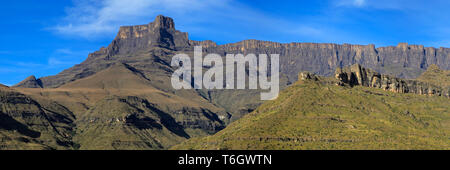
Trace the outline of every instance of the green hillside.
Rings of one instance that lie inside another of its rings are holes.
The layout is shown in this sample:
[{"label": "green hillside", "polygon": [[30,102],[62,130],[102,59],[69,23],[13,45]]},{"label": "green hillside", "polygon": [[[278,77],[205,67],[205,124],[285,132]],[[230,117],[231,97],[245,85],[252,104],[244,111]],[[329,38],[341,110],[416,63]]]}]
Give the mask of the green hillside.
[{"label": "green hillside", "polygon": [[0,87],[0,150],[31,150],[54,149],[73,149],[73,144],[72,139],[75,126],[73,122],[75,118],[73,114],[64,107],[54,102],[37,102],[31,98],[12,89],[5,87]]},{"label": "green hillside", "polygon": [[322,83],[310,80],[297,82],[283,91],[277,100],[266,102],[255,111],[232,123],[225,129],[212,136],[200,138],[193,138],[171,149],[450,149],[450,99],[443,97],[394,93],[372,88],[359,86],[351,88]]},{"label": "green hillside", "polygon": [[162,149],[166,147],[180,142],[188,136],[181,126],[177,125],[174,119],[167,114],[153,107],[147,100],[136,97],[124,97],[110,96],[96,103],[98,104],[77,120],[77,125],[78,129],[77,134],[74,139],[80,145],[80,149],[99,149],[103,150],[122,149]]},{"label": "green hillside", "polygon": [[450,71],[448,70],[443,70],[439,68],[439,67],[435,65],[431,65],[427,70],[427,71],[422,74],[418,79],[420,81],[428,82],[438,86],[445,87],[449,87],[450,85]]}]

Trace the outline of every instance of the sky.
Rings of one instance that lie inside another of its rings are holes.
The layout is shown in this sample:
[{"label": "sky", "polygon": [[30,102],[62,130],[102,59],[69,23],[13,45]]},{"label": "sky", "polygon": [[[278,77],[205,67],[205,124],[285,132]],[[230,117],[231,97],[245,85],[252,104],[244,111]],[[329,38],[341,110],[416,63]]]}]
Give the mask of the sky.
[{"label": "sky", "polygon": [[410,44],[420,44],[433,47],[450,47],[450,1],[446,0],[57,0],[16,0],[2,3],[0,7],[0,84],[13,85],[31,75],[39,77],[54,75],[68,68],[85,60],[88,54],[108,45],[114,38],[120,26],[125,25],[137,25],[146,24],[154,20],[157,15],[162,14],[173,18],[177,30],[189,33],[190,40],[212,40],[220,44],[231,43],[247,39],[254,39],[281,42],[296,42],[374,44],[378,47],[383,46],[394,46],[401,42],[406,42]]}]

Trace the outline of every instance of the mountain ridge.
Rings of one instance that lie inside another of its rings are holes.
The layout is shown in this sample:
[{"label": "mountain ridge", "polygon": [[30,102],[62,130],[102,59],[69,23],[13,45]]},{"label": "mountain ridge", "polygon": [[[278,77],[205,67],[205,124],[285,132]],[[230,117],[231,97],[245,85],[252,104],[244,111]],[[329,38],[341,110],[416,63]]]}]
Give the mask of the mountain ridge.
[{"label": "mountain ridge", "polygon": [[103,89],[107,88],[124,89],[129,89],[138,88],[136,89],[145,88],[150,88],[149,81],[151,81],[144,77],[141,73],[137,72],[134,68],[126,64],[122,63],[117,63],[91,76],[76,80],[63,85],[59,88],[99,88]]},{"label": "mountain ridge", "polygon": [[175,29],[175,24],[172,18],[159,15],[154,21],[146,25],[128,26],[122,26],[114,40],[108,46],[90,54],[86,60],[82,63],[64,71],[54,76],[44,77],[37,80],[42,81],[43,87],[57,87],[72,80],[91,75],[99,70],[106,68],[104,65],[96,69],[88,65],[103,60],[118,60],[137,51],[150,49],[156,47],[165,48],[172,52],[161,54],[164,55],[182,52],[191,53],[194,45],[204,45],[204,51],[221,54],[230,53],[276,53],[280,55],[281,72],[289,76],[289,82],[295,82],[297,77],[297,73],[303,71],[309,71],[321,75],[327,76],[332,75],[336,68],[352,65],[357,63],[384,74],[392,74],[399,77],[406,78],[417,78],[429,65],[436,64],[441,68],[446,70],[450,70],[450,48],[442,48],[425,47],[422,45],[409,45],[406,43],[400,43],[396,46],[381,47],[375,48],[374,44],[364,45],[341,44],[325,43],[280,43],[267,41],[253,40],[245,40],[235,43],[230,43],[222,45],[218,45],[214,42],[209,40],[203,41],[199,41],[189,40],[188,33],[181,32]]},{"label": "mountain ridge", "polygon": [[42,83],[40,80],[41,79],[35,79],[37,78],[33,75],[28,77],[27,78],[15,85],[12,87],[16,87],[33,88],[43,88]]},{"label": "mountain ridge", "polygon": [[[312,105],[301,105],[314,111],[313,105],[317,109],[331,110],[344,107],[353,112],[363,111],[363,118],[372,118],[365,114],[371,111],[387,111],[379,125],[387,122],[388,125],[394,124],[400,110],[407,108],[401,115],[409,118],[400,117],[404,126],[411,125],[425,127],[427,122],[413,117],[426,119],[426,114],[416,113],[414,109],[421,109],[427,114],[427,105],[421,105],[420,99],[426,104],[439,106],[429,115],[433,118],[432,125],[438,127],[434,120],[447,120],[445,116],[441,117],[435,115],[439,108],[445,112],[447,99],[435,95],[445,95],[438,85],[432,84],[431,94],[427,84],[430,80],[424,79],[419,82],[407,79],[409,77],[417,77],[427,70],[441,74],[435,67],[440,67],[445,70],[450,68],[450,49],[426,47],[401,43],[397,46],[375,48],[375,45],[365,45],[309,43],[279,43],[267,41],[247,40],[218,46],[214,41],[199,41],[189,40],[188,34],[175,29],[175,24],[172,18],[158,15],[153,22],[143,25],[121,27],[116,37],[108,46],[90,54],[86,60],[55,75],[37,79],[31,76],[14,87],[1,89],[0,92],[10,90],[16,93],[5,93],[8,99],[0,105],[16,106],[14,102],[25,103],[32,101],[35,105],[27,105],[13,114],[35,113],[53,116],[53,119],[39,121],[61,125],[56,129],[66,135],[55,134],[52,138],[53,131],[30,129],[44,134],[44,139],[51,138],[50,143],[34,140],[49,147],[43,148],[80,149],[166,149],[189,139],[215,134],[230,125],[235,128],[235,121],[241,122],[261,111],[279,106],[263,104],[259,97],[260,90],[220,90],[192,89],[176,90],[171,87],[171,77],[176,68],[170,65],[173,56],[180,53],[188,54],[192,59],[194,45],[203,45],[203,53],[216,53],[222,56],[226,54],[280,54],[280,90],[287,91],[282,99],[287,99],[286,94],[291,94],[295,99]],[[356,139],[312,138],[265,136],[270,140],[296,140],[329,142],[334,140],[351,141]],[[410,88],[410,82],[416,82],[410,89],[426,87],[421,93],[433,95],[427,96],[406,93],[394,94],[383,90],[402,92]],[[303,99],[290,90],[310,94],[309,100],[325,100],[330,103],[320,103]],[[365,108],[365,98],[370,98],[374,102],[380,104],[380,108],[373,107]],[[324,118],[319,116],[317,120],[335,121],[339,122],[346,121],[334,115]],[[281,99],[265,103],[278,103],[280,108],[287,109]],[[418,108],[408,108],[408,99],[413,99]],[[11,146],[15,147],[17,142],[21,143],[20,136],[14,139]],[[295,109],[300,110],[293,101],[285,102]],[[13,133],[10,127],[6,127],[0,132]],[[331,101],[327,96],[332,96],[344,105]],[[355,101],[350,94],[355,94],[362,102]],[[281,121],[275,119],[264,123],[271,124]],[[320,96],[312,96],[311,92],[317,92]],[[356,64],[357,68],[344,69]],[[304,86],[297,82],[310,82]],[[298,73],[305,71],[311,72],[304,75]],[[15,94],[23,96],[18,99],[14,98]],[[430,142],[441,142],[439,138]],[[400,104],[396,103],[394,99],[399,99]],[[300,86],[306,89],[295,89]],[[405,135],[406,131],[402,131],[401,135]],[[339,91],[338,95],[332,91]],[[327,91],[322,93],[319,89]],[[391,102],[386,104],[383,100]]]}]

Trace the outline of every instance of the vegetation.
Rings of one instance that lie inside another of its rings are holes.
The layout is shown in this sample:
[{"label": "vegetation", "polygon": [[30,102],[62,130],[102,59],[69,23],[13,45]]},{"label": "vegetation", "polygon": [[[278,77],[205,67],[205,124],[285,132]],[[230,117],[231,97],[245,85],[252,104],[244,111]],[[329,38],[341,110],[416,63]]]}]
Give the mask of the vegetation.
[{"label": "vegetation", "polygon": [[417,79],[420,81],[428,82],[438,86],[445,87],[450,87],[450,71],[448,70],[441,70],[438,66],[434,65],[431,65],[426,72],[425,72]]},{"label": "vegetation", "polygon": [[314,81],[299,81],[282,92],[277,100],[266,102],[255,111],[232,123],[225,129],[212,136],[191,139],[172,148],[176,149],[450,149],[450,99],[443,97],[434,97],[411,94],[399,94],[366,87],[354,87],[354,88],[329,85]]}]

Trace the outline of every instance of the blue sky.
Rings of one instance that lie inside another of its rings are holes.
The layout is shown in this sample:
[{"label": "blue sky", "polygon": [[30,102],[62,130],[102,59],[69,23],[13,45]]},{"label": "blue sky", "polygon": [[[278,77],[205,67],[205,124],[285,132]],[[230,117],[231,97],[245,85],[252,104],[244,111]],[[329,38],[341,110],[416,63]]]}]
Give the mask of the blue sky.
[{"label": "blue sky", "polygon": [[83,61],[89,53],[109,44],[117,33],[119,26],[143,24],[153,21],[156,15],[161,14],[174,18],[177,29],[189,33],[190,38],[196,40],[212,40],[221,44],[235,42],[247,39],[256,39],[283,42],[318,42],[364,44],[375,44],[377,47],[395,45],[401,42],[437,47],[450,47],[450,1],[446,0],[309,0],[124,0],[62,0],[58,1],[50,0],[18,0],[5,2],[0,7],[0,18],[2,23],[0,29],[0,84],[13,85],[31,75],[38,77],[53,75],[63,70]]}]

